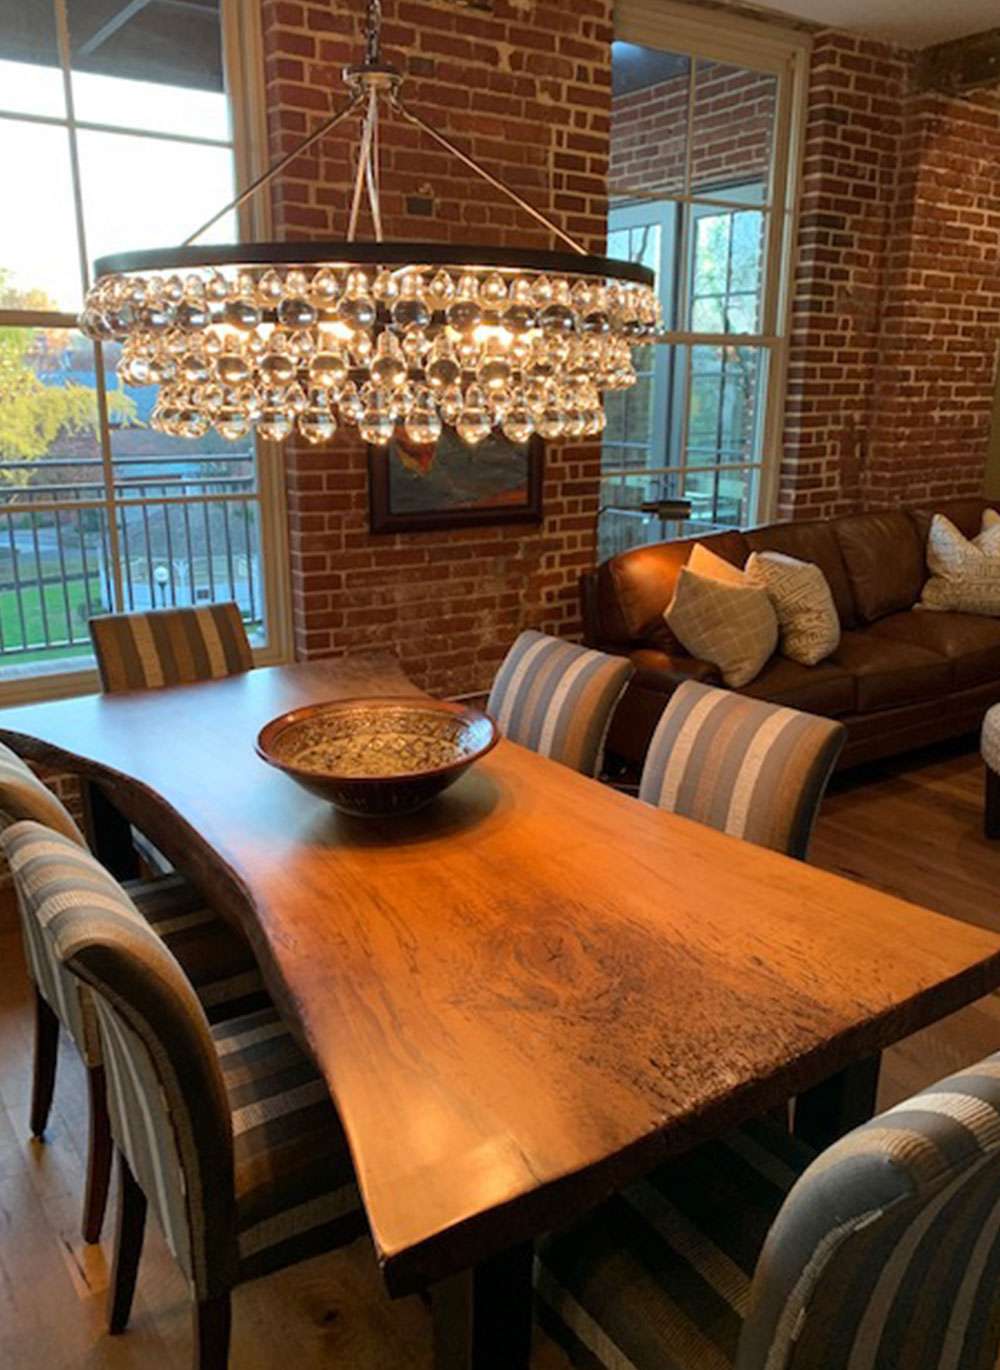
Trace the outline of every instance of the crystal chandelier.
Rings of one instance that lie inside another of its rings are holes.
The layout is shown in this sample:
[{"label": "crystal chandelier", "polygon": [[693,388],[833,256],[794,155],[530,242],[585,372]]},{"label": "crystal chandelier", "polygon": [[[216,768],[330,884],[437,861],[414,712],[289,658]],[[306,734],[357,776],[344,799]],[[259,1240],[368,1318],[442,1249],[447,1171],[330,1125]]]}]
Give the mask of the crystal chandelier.
[{"label": "crystal chandelier", "polygon": [[[597,436],[605,427],[601,393],[635,384],[631,349],[656,338],[661,320],[652,271],[640,265],[589,255],[577,242],[402,102],[400,72],[380,61],[381,3],[369,0],[365,62],[343,72],[350,98],[337,112],[177,247],[100,258],[79,324],[91,339],[122,342],[119,375],[124,384],[160,386],[151,424],[162,432],[194,439],[213,430],[236,441],[256,426],[262,438],[281,441],[295,431],[313,444],[330,439],[340,425],[357,426],[363,441],[384,446],[400,425],[412,443],[433,444],[447,424],[472,446],[498,428],[511,442]],[[377,150],[380,105],[382,101],[546,227],[568,250],[556,251],[383,241]],[[363,117],[346,241],[194,246],[195,240],[353,113]],[[366,197],[376,241],[357,241],[358,216]]]}]

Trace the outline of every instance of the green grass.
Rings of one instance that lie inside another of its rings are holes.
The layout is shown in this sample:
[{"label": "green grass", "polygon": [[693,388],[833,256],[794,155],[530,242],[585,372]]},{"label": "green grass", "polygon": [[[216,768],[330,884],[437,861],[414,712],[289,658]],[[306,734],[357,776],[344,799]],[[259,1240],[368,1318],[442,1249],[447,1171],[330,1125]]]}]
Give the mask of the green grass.
[{"label": "green grass", "polygon": [[[38,586],[24,586],[19,594],[24,617],[23,631],[18,605],[18,593],[13,590],[0,590],[0,627],[6,648],[17,661],[48,660],[89,653],[90,649],[86,623],[87,603],[84,583],[82,579],[68,582],[65,593],[61,584],[45,585],[41,591]],[[101,604],[100,581],[95,577],[90,577],[90,601],[94,611],[99,613]],[[67,599],[69,604],[69,623],[78,647],[46,647],[47,641],[68,642]],[[43,595],[45,612],[43,617]]]}]

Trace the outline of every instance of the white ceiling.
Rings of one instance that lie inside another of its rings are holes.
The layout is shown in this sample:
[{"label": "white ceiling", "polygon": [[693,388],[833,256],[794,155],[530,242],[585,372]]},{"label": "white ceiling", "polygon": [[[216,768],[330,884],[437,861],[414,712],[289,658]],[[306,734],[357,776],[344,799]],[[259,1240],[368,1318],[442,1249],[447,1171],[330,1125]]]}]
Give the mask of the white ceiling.
[{"label": "white ceiling", "polygon": [[906,48],[918,49],[1000,26],[1000,2],[996,0],[763,0],[762,7],[828,26],[861,32]]}]

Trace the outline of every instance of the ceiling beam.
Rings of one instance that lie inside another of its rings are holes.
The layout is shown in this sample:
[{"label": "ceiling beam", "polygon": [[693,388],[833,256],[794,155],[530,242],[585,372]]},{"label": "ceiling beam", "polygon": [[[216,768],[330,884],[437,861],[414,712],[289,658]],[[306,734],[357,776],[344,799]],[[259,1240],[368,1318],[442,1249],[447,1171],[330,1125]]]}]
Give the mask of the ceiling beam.
[{"label": "ceiling beam", "polygon": [[971,89],[1000,84],[1000,27],[983,33],[971,35],[925,49],[917,55],[916,82],[919,90],[934,90],[950,94],[957,94]]},{"label": "ceiling beam", "polygon": [[84,57],[92,54],[137,14],[148,6],[151,0],[130,0],[77,49],[77,56]]}]

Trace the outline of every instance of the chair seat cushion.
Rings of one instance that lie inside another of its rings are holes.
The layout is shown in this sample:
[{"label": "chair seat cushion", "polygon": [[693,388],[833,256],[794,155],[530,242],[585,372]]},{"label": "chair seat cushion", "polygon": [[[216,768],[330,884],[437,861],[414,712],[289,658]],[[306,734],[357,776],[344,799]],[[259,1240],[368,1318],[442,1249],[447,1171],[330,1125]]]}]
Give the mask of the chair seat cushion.
[{"label": "chair seat cushion", "polygon": [[346,1141],[325,1083],[273,1007],[215,1025],[212,1030],[233,1119],[235,1193],[241,1278],[251,1278],[354,1239],[367,1229]]},{"label": "chair seat cushion", "polygon": [[734,1360],[758,1255],[786,1194],[815,1155],[769,1118],[761,1118],[680,1158],[607,1202],[572,1227],[549,1236],[540,1243],[534,1272],[539,1322],[579,1366],[617,1370],[720,1370]]},{"label": "chair seat cushion", "polygon": [[260,971],[248,942],[218,914],[206,906],[198,892],[179,874],[173,874],[152,879],[128,882],[125,888],[142,915],[183,967],[211,1022],[250,1012],[268,1004],[269,1000]]},{"label": "chair seat cushion", "polygon": [[952,612],[939,614],[916,610],[911,610],[889,616],[878,621],[870,630],[881,635],[912,644],[943,656],[953,662],[953,687],[960,689],[994,680],[1000,681],[1000,621],[980,615]]},{"label": "chair seat cushion", "polygon": [[855,707],[860,714],[922,701],[946,694],[951,686],[952,666],[950,661],[936,653],[903,641],[895,640],[868,629],[845,632],[832,662],[850,671],[855,679]]}]

